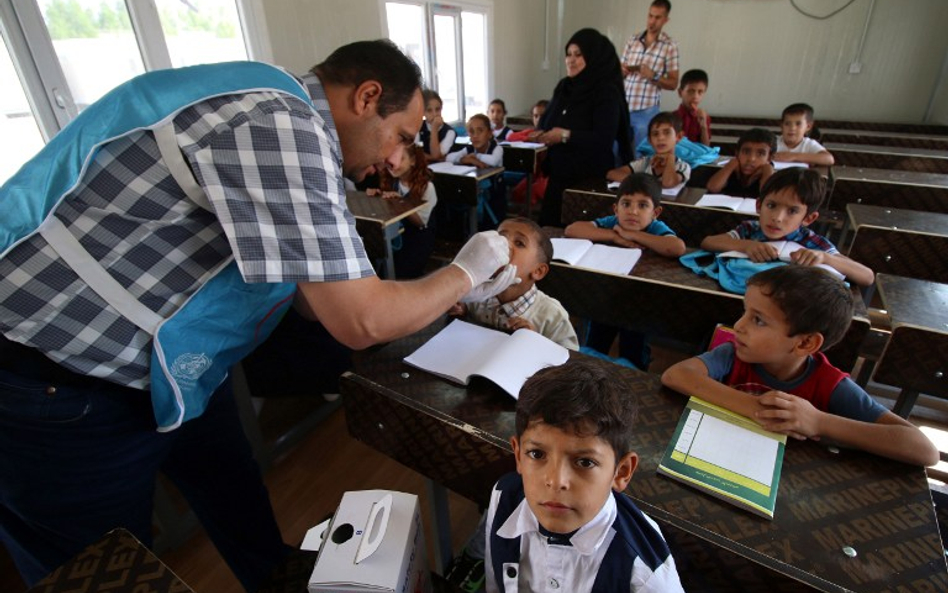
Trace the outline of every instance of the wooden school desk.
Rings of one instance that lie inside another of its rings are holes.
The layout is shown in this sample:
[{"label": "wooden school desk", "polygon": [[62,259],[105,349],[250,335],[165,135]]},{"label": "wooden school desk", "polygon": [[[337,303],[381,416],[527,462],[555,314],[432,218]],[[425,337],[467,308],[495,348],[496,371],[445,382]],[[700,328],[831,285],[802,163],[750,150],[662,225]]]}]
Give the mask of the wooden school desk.
[{"label": "wooden school desk", "polygon": [[849,204],[847,208],[849,224],[855,232],[848,254],[851,258],[864,264],[877,273],[891,274],[939,282],[948,282],[948,214],[941,214],[855,204]]},{"label": "wooden school desk", "polygon": [[[818,121],[817,125],[820,129],[821,135],[819,140],[821,144],[832,143],[861,144],[879,146],[898,146],[906,148],[919,148],[935,150],[948,150],[948,134],[928,134],[901,132],[831,128],[823,127]],[[755,126],[743,124],[733,124],[719,123],[713,117],[712,126],[712,134],[720,134],[724,136],[738,136],[745,131],[755,127],[762,127],[776,134],[781,134],[780,126]]]},{"label": "wooden school desk", "polygon": [[500,175],[505,171],[503,167],[477,169],[469,174],[461,175],[439,172],[435,172],[434,181],[439,203],[446,205],[459,205],[465,208],[466,228],[466,238],[476,233],[478,225],[477,214],[479,195],[479,183],[483,180]]},{"label": "wooden school desk", "polygon": [[534,174],[537,169],[541,156],[546,152],[547,148],[545,144],[519,142],[515,143],[501,142],[504,151],[503,156],[503,166],[505,170],[526,174],[526,201],[525,205],[527,217],[532,217],[533,193]]},{"label": "wooden school desk", "polygon": [[[697,206],[697,202],[707,191],[703,188],[685,186],[676,196],[662,195],[662,212],[659,219],[667,224],[689,247],[698,247],[705,236],[723,233],[733,229],[741,222],[758,218],[756,214],[740,213],[726,209]],[[588,180],[568,189],[564,193],[562,215],[562,224],[567,225],[576,221],[588,221],[614,214],[615,191],[606,189],[606,180]]]},{"label": "wooden school desk", "polygon": [[[948,126],[937,124],[914,124],[898,123],[868,122],[845,120],[830,120],[818,118],[817,125],[820,129],[847,130],[866,132],[874,131],[887,132],[898,134],[913,134],[937,136],[948,136]],[[725,125],[740,124],[752,127],[761,127],[779,129],[781,122],[779,118],[742,117],[738,116],[722,116],[712,114],[712,133],[716,124]]]},{"label": "wooden school desk", "polygon": [[27,593],[74,593],[78,592],[139,593],[157,592],[168,593],[194,593],[176,574],[127,530],[119,528],[108,533],[32,587]]},{"label": "wooden school desk", "polygon": [[[774,520],[765,520],[655,473],[688,398],[661,387],[657,376],[610,364],[610,371],[640,407],[632,442],[640,461],[627,493],[641,509],[659,522],[675,556],[686,591],[948,591],[948,576],[924,469],[845,449],[835,453],[812,441],[788,442]],[[417,334],[355,355],[355,374],[344,374],[341,385],[350,435],[436,482],[486,507],[493,482],[515,466],[508,440],[514,433],[514,399],[486,380],[475,380],[465,388],[404,364],[402,360],[443,327],[443,320]],[[847,556],[846,547],[855,549],[856,557]]]},{"label": "wooden school desk", "polygon": [[892,333],[876,366],[873,381],[901,388],[901,393],[893,409],[895,413],[908,418],[920,392],[948,400],[948,284],[938,283],[878,273],[876,282],[883,304],[891,319]]},{"label": "wooden school desk", "polygon": [[[718,323],[733,324],[743,313],[743,296],[723,290],[716,280],[698,275],[672,258],[663,257],[646,250],[630,275],[624,276],[605,273],[554,262],[547,276],[538,283],[539,288],[559,301],[571,315],[668,338],[691,345],[695,352],[702,350]],[[867,310],[861,298],[855,298],[857,309],[847,333],[841,341],[825,353],[835,366],[847,371],[853,368],[870,327]]]},{"label": "wooden school desk", "polygon": [[372,262],[383,261],[379,275],[389,279],[395,279],[394,260],[392,243],[401,231],[400,221],[424,207],[425,200],[409,200],[404,198],[392,199],[384,199],[380,197],[371,197],[360,191],[347,191],[347,207],[356,219],[356,228],[365,246],[367,254]]},{"label": "wooden school desk", "polygon": [[832,173],[834,183],[828,206],[832,211],[844,211],[846,204],[853,203],[909,209],[931,212],[948,213],[948,174],[885,170],[870,168],[834,167]]}]

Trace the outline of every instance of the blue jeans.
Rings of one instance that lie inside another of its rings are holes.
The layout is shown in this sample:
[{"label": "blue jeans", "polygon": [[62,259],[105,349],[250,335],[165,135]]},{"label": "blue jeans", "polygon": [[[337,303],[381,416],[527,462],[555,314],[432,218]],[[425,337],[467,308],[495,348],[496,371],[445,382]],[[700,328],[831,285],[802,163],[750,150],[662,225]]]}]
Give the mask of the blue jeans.
[{"label": "blue jeans", "polygon": [[32,355],[16,361],[5,355],[0,364],[0,538],[8,549],[25,582],[30,586],[113,528],[125,527],[147,545],[151,544],[153,498],[157,471],[163,471],[182,492],[225,560],[248,591],[256,590],[287,552],[274,517],[267,492],[241,426],[228,381],[213,394],[206,413],[169,433],[157,433],[148,393],[62,370],[55,379],[45,381],[41,366]]},{"label": "blue jeans", "polygon": [[660,112],[660,106],[657,104],[651,107],[635,111],[630,111],[630,128],[634,153],[634,158],[638,158],[641,156],[637,149],[640,143],[648,138],[648,125],[652,118]]}]

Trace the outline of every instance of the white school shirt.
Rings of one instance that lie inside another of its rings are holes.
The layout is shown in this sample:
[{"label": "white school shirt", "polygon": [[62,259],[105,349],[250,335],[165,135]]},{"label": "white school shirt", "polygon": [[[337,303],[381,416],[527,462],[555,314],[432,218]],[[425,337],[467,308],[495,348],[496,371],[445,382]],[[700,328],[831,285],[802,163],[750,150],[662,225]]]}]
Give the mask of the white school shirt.
[{"label": "white school shirt", "polygon": [[[436,190],[433,181],[429,181],[422,198],[426,202],[424,206],[416,212],[420,217],[425,225],[427,225],[433,210],[437,202]],[[410,187],[406,185],[400,180],[398,182],[398,191],[402,196],[406,196],[410,191]]]},{"label": "white school shirt", "polygon": [[787,152],[805,154],[816,154],[826,150],[819,142],[808,137],[804,137],[802,141],[795,147],[791,149],[786,145],[781,135],[777,139],[777,152]]},{"label": "white school shirt", "polygon": [[492,151],[485,153],[476,152],[470,153],[467,152],[467,147],[462,148],[447,155],[446,161],[455,164],[459,163],[462,158],[468,154],[474,154],[481,162],[490,167],[498,167],[502,165],[503,161],[503,147],[497,144]]}]

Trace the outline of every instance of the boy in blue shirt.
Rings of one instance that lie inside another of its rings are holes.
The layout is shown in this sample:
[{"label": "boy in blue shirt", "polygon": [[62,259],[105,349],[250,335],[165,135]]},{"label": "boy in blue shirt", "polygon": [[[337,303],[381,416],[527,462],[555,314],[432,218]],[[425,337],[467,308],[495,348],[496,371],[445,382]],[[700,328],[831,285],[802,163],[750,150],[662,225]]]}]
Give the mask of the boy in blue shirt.
[{"label": "boy in blue shirt", "polygon": [[804,247],[790,254],[791,263],[806,266],[823,265],[832,268],[856,284],[869,287],[874,281],[874,273],[868,267],[841,254],[831,242],[808,228],[819,216],[819,207],[826,193],[825,183],[821,175],[812,169],[793,167],[774,173],[761,188],[761,197],[757,201],[759,220],[742,222],[738,227],[726,233],[706,237],[701,244],[702,249],[715,252],[738,251],[745,253],[751,261],[759,263],[777,260],[779,250],[768,242],[779,241],[792,241]]},{"label": "boy in blue shirt", "polygon": [[511,440],[518,472],[501,478],[494,488],[487,516],[486,588],[488,592],[545,591],[554,588],[564,591],[655,592],[682,592],[674,561],[657,525],[623,495],[638,462],[631,443],[636,404],[602,362],[577,358],[565,364],[539,371],[524,384],[516,407],[516,435]]},{"label": "boy in blue shirt", "polygon": [[[613,244],[620,246],[650,249],[665,257],[679,257],[685,253],[685,244],[672,229],[658,219],[661,212],[661,188],[652,176],[642,173],[634,173],[623,180],[617,191],[617,201],[614,207],[615,214],[592,221],[580,221],[570,224],[565,231],[566,236]],[[647,336],[639,332],[622,329],[591,321],[586,346],[608,355],[617,333],[619,334],[619,354],[641,370],[647,370],[651,360],[651,352]]]},{"label": "boy in blue shirt", "polygon": [[939,461],[939,451],[918,428],[880,405],[844,373],[830,364],[822,352],[842,339],[851,322],[854,308],[852,292],[837,278],[817,267],[781,266],[754,275],[748,282],[744,314],[735,324],[735,339],[699,356],[671,365],[661,377],[664,385],[686,394],[699,394],[702,399],[748,417],[766,429],[796,438],[832,441],[896,460],[918,465],[933,465]]},{"label": "boy in blue shirt", "polygon": [[654,151],[653,155],[644,156],[625,165],[609,170],[606,176],[609,181],[621,181],[631,173],[649,173],[659,180],[662,188],[673,188],[688,182],[692,170],[689,164],[676,156],[675,149],[678,142],[682,137],[682,121],[678,116],[670,112],[662,112],[655,115],[649,122],[648,133],[649,142]]}]

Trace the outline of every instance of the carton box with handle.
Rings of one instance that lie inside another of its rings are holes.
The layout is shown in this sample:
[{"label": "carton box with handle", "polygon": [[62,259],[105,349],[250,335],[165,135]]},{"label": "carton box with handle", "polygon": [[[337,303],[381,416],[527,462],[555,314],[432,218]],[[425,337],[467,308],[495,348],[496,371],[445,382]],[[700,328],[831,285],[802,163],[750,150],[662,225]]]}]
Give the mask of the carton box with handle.
[{"label": "carton box with handle", "polygon": [[308,593],[431,593],[431,583],[427,565],[426,548],[417,495],[385,490],[346,491],[334,516],[323,534],[319,554],[308,585]]}]

